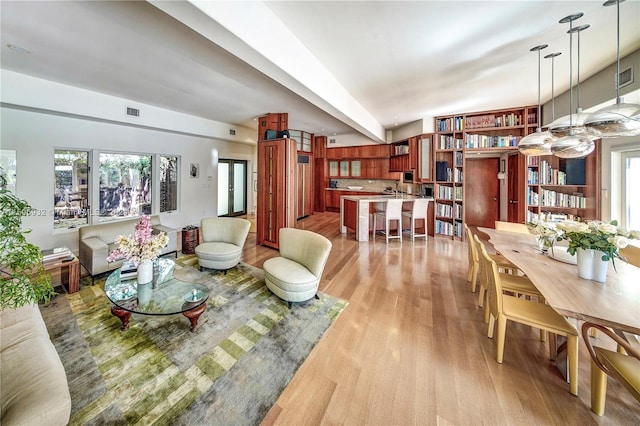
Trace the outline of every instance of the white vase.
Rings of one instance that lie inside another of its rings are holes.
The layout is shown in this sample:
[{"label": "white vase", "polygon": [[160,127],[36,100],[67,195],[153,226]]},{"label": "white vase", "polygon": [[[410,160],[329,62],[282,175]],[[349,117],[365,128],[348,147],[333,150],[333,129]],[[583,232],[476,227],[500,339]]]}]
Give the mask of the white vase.
[{"label": "white vase", "polygon": [[139,263],[137,270],[137,282],[140,284],[150,283],[153,279],[153,262],[149,260],[144,261]]},{"label": "white vase", "polygon": [[578,276],[581,278],[588,279],[600,282],[605,282],[607,274],[609,261],[602,261],[603,252],[591,249],[584,249],[578,248],[576,253],[577,257]]}]

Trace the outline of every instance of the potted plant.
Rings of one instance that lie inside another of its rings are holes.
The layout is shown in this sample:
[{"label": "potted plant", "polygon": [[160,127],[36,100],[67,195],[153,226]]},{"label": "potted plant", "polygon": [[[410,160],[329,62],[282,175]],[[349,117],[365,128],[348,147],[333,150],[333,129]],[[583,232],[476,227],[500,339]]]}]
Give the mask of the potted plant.
[{"label": "potted plant", "polygon": [[618,227],[618,221],[605,222],[599,221],[588,221],[584,222],[568,220],[558,223],[557,228],[563,231],[563,235],[559,236],[557,240],[569,240],[569,245],[567,252],[572,255],[577,255],[578,275],[582,278],[604,282],[606,278],[607,266],[611,259],[615,270],[614,258],[620,257],[619,249],[624,248],[629,244],[629,239],[640,239],[640,231],[628,231]]},{"label": "potted plant", "polygon": [[7,308],[17,308],[43,300],[47,303],[55,293],[42,264],[42,257],[39,247],[27,242],[25,235],[31,231],[22,227],[22,218],[31,211],[31,207],[26,201],[19,198],[6,189],[6,179],[0,175],[0,310]]}]

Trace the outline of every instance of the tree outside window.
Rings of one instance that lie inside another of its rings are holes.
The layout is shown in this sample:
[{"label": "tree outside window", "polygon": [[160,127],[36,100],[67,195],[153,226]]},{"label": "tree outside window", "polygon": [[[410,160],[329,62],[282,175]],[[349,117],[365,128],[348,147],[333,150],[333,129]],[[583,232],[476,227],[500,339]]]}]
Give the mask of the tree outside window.
[{"label": "tree outside window", "polygon": [[89,177],[88,159],[89,155],[88,151],[62,150],[54,150],[54,184],[53,211],[54,229],[67,229],[87,224],[89,219],[88,187]]},{"label": "tree outside window", "polygon": [[178,201],[178,157],[174,156],[159,156],[159,164],[160,206],[160,212],[177,211]]},{"label": "tree outside window", "polygon": [[106,221],[129,217],[136,217],[143,214],[148,215],[152,212],[152,155],[99,153],[100,171],[99,220]]}]

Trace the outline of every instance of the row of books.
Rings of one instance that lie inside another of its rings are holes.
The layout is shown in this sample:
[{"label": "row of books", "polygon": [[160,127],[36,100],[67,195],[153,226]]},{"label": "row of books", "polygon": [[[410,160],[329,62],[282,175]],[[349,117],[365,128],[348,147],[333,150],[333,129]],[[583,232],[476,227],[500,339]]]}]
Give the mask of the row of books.
[{"label": "row of books", "polygon": [[43,264],[60,262],[63,261],[67,261],[73,259],[73,255],[71,251],[65,246],[48,249],[41,251]]},{"label": "row of books", "polygon": [[463,160],[464,156],[462,152],[458,151],[454,152],[454,165],[457,167],[462,167],[463,165]]},{"label": "row of books", "polygon": [[552,221],[557,222],[565,220],[577,220],[579,217],[572,214],[562,214],[546,212],[537,213],[529,210],[528,209],[526,217],[527,217],[526,222],[548,221],[546,222]]},{"label": "row of books", "polygon": [[450,186],[438,185],[438,198],[446,200],[462,200],[463,190],[461,186],[454,187]]},{"label": "row of books", "polygon": [[453,209],[451,205],[445,204],[436,203],[434,213],[437,217],[453,218]]},{"label": "row of books", "polygon": [[454,231],[454,226],[452,223],[440,220],[436,220],[435,223],[434,230],[435,234],[438,234],[452,236]]},{"label": "row of books", "polygon": [[466,134],[466,148],[484,148],[507,147],[513,147],[517,146],[520,140],[520,136],[509,135],[505,136],[495,136],[472,134]]},{"label": "row of books", "polygon": [[394,156],[409,154],[409,145],[393,145],[394,151]]},{"label": "row of books", "polygon": [[581,194],[568,194],[551,190],[540,189],[540,206],[545,207],[561,207],[570,208],[585,209],[587,199]]},{"label": "row of books", "polygon": [[565,185],[567,176],[565,172],[555,169],[546,161],[542,160],[540,163],[538,171],[538,179],[536,183],[539,183],[543,185]]},{"label": "row of books", "polygon": [[481,128],[502,127],[510,127],[523,125],[522,119],[522,115],[511,113],[509,114],[504,114],[500,115],[490,114],[479,116],[466,117],[466,124],[465,128],[468,130]]},{"label": "row of books", "polygon": [[463,171],[458,168],[451,169],[453,168],[446,168],[446,172],[444,173],[441,172],[436,175],[436,180],[440,182],[448,182],[463,183]]},{"label": "row of books", "polygon": [[461,131],[464,129],[464,120],[462,116],[458,116],[458,117],[439,119],[436,122],[438,132],[442,132]]},{"label": "row of books", "polygon": [[527,124],[534,125],[535,125],[538,123],[537,116],[537,111],[535,112],[531,112],[527,114]]},{"label": "row of books", "polygon": [[459,138],[455,138],[451,136],[440,135],[439,139],[439,143],[437,149],[445,150],[454,149],[462,149],[464,144],[464,140]]}]

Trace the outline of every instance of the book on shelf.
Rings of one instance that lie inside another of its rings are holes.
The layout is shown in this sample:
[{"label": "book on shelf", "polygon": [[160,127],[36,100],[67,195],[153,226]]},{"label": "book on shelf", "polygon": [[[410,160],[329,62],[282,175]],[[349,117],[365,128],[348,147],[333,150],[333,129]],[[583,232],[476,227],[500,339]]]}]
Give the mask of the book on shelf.
[{"label": "book on shelf", "polygon": [[56,247],[56,248],[41,250],[42,258],[42,263],[52,263],[69,260],[73,259],[73,255],[71,251],[66,246]]}]

